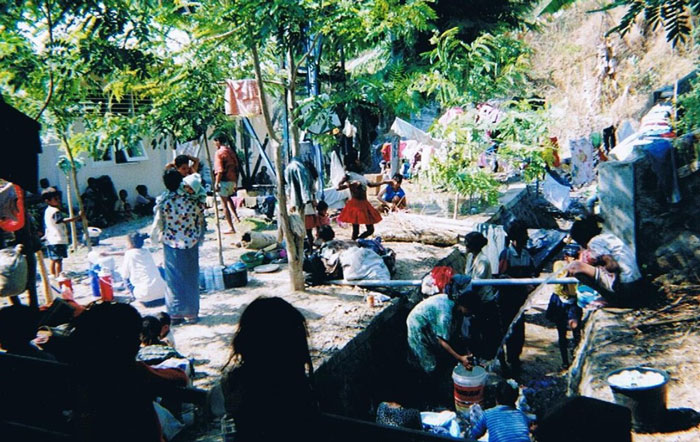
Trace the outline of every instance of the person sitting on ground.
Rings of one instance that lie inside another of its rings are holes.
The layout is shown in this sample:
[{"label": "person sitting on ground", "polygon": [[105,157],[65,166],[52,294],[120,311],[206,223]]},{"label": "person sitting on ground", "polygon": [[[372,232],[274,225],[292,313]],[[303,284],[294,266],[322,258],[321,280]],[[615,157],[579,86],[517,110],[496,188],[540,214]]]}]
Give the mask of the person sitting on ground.
[{"label": "person sitting on ground", "polygon": [[155,205],[156,199],[148,194],[147,186],[141,184],[136,186],[137,196],[135,202],[134,211],[137,215],[146,216],[153,215],[153,209]]},{"label": "person sitting on ground", "polygon": [[144,242],[148,235],[137,232],[133,232],[126,236],[128,249],[124,253],[124,259],[120,271],[120,275],[127,281],[127,285],[136,299],[146,307],[154,307],[164,304],[167,291],[167,286],[149,251],[143,248]]},{"label": "person sitting on ground", "polygon": [[[569,353],[567,337],[567,330],[572,330],[575,345],[579,343],[581,334],[580,328],[582,316],[582,310],[577,303],[577,289],[576,284],[557,284],[554,287],[546,313],[546,318],[555,323],[558,333],[558,344],[562,360],[562,368],[566,370],[569,366]],[[558,260],[553,263],[553,273],[561,272],[556,277],[564,277],[567,272],[563,269],[578,257],[580,251],[578,245],[570,244],[564,248],[564,260]]]},{"label": "person sitting on ground", "polygon": [[269,175],[266,166],[262,166],[260,171],[256,174],[254,180],[254,184],[259,185],[271,185],[272,183]]},{"label": "person sitting on ground", "polygon": [[407,204],[405,191],[401,187],[403,179],[402,175],[397,173],[393,177],[389,184],[380,191],[377,198],[381,205],[383,211],[388,212],[392,212],[406,209]]},{"label": "person sitting on ground", "polygon": [[176,349],[161,340],[160,336],[162,329],[162,325],[159,319],[154,316],[144,316],[142,323],[142,328],[140,337],[141,343],[141,347],[136,356],[136,360],[152,366],[161,364],[166,361],[173,358],[187,361],[185,357],[178,353]]},{"label": "person sitting on ground", "polygon": [[[313,367],[309,351],[306,322],[303,315],[288,302],[278,297],[258,297],[246,307],[241,316],[232,344],[232,353],[222,377],[222,386],[227,413],[236,420],[237,441],[321,440],[316,433],[320,427],[318,423],[319,409],[313,385]],[[274,425],[270,425],[270,405],[285,403],[285,411],[275,415]]]},{"label": "person sitting on ground", "polygon": [[593,215],[574,222],[570,231],[570,237],[585,249],[581,254],[581,260],[575,261],[569,266],[569,273],[585,284],[597,290],[611,305],[629,307],[638,305],[643,294],[642,277],[638,267],[634,253],[621,239],[610,233],[602,233],[602,229],[599,224],[603,221],[600,217]]},{"label": "person sitting on ground", "polygon": [[452,385],[450,375],[456,364],[461,364],[469,370],[473,368],[472,352],[465,348],[455,348],[455,343],[459,336],[458,332],[462,324],[464,317],[478,310],[480,301],[478,295],[471,290],[471,285],[467,284],[465,289],[450,295],[444,294],[434,295],[422,301],[411,310],[406,321],[410,364],[422,373],[425,386],[425,392],[434,395],[428,402],[442,403],[449,398]]},{"label": "person sitting on ground", "polygon": [[496,406],[485,411],[471,430],[469,438],[476,440],[480,438],[488,431],[488,438],[489,442],[530,442],[530,420],[523,412],[515,408],[515,404],[518,397],[518,389],[505,380],[501,380],[497,385],[496,390]]},{"label": "person sitting on ground", "polygon": [[122,188],[119,192],[119,198],[115,204],[115,210],[116,214],[122,218],[130,219],[132,216],[132,211],[130,203],[128,203],[127,199],[128,195],[127,191]]},{"label": "person sitting on ground", "polygon": [[142,317],[135,308],[127,304],[113,303],[102,303],[93,305],[77,318],[75,330],[71,336],[74,367],[81,381],[75,415],[80,440],[119,442],[127,441],[162,442],[163,436],[153,402],[158,397],[166,397],[180,387],[187,386],[188,376],[180,369],[156,369],[135,360],[139,349],[142,324]]},{"label": "person sitting on ground", "polygon": [[165,170],[171,169],[175,169],[184,177],[199,171],[200,161],[197,157],[192,156],[188,155],[177,155],[173,161],[173,162],[166,164]]},{"label": "person sitting on ground", "polygon": [[170,315],[166,312],[159,312],[156,316],[160,322],[161,326],[161,330],[159,334],[160,340],[171,347],[176,348],[174,334],[171,328],[171,319]]},{"label": "person sitting on ground", "polygon": [[0,309],[0,347],[10,354],[54,361],[56,360],[53,355],[38,348],[31,342],[36,338],[39,320],[38,311],[30,307],[22,305],[13,305]]}]

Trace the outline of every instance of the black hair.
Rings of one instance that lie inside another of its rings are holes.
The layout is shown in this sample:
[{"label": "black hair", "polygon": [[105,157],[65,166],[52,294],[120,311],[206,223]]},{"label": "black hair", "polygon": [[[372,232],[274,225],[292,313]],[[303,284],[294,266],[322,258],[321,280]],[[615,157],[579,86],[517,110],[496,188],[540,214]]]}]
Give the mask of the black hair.
[{"label": "black hair", "polygon": [[89,186],[96,185],[98,184],[97,179],[93,177],[89,177],[87,180],[88,187]]},{"label": "black hair", "polygon": [[514,388],[505,380],[498,381],[496,388],[496,400],[498,404],[503,405],[510,406],[514,407],[516,401],[518,397],[518,390]]},{"label": "black hair", "polygon": [[142,184],[138,184],[140,185],[137,185],[135,189],[136,189],[137,193],[142,194],[147,194],[147,186],[146,186]]},{"label": "black hair", "polygon": [[177,190],[181,183],[183,178],[181,174],[175,169],[166,169],[163,175],[163,181],[165,186],[169,191],[173,192]]},{"label": "black hair", "polygon": [[166,312],[160,312],[156,314],[156,316],[159,320],[161,324],[161,328],[163,326],[170,326],[171,324],[171,316]]},{"label": "black hair", "polygon": [[522,240],[526,241],[528,237],[527,226],[523,221],[517,219],[512,221],[507,225],[506,229],[506,233],[509,242]]},{"label": "black hair", "polygon": [[42,200],[47,201],[54,198],[55,197],[60,196],[60,192],[56,189],[52,187],[49,187],[42,190],[41,194]]},{"label": "black hair", "polygon": [[125,196],[129,195],[128,194],[126,190],[125,189],[121,189],[119,192],[119,196],[121,199],[122,194]]},{"label": "black hair", "polygon": [[221,144],[225,145],[230,146],[230,142],[228,137],[227,135],[223,133],[218,133],[220,134],[215,135],[213,139]]},{"label": "black hair", "polygon": [[147,345],[156,345],[160,344],[160,334],[162,326],[161,321],[157,317],[148,315],[144,317],[142,321],[142,327],[140,335],[140,339],[142,344]]},{"label": "black hair", "polygon": [[258,297],[246,307],[241,316],[236,333],[233,338],[231,359],[255,370],[268,370],[272,367],[282,372],[286,370],[294,371],[306,367],[308,376],[312,376],[313,370],[307,338],[308,334],[304,316],[293,305],[279,297]]},{"label": "black hair", "polygon": [[174,162],[174,163],[177,169],[178,168],[184,165],[189,165],[189,160],[190,162],[189,156],[185,155],[179,155],[175,157]]},{"label": "black hair", "polygon": [[400,183],[402,182],[404,178],[402,174],[398,173],[397,173],[393,175],[392,179],[399,182]]},{"label": "black hair", "polygon": [[139,249],[143,247],[144,241],[148,236],[149,235],[138,232],[133,232],[127,235],[127,239],[129,242],[134,248]]},{"label": "black hair", "polygon": [[571,227],[569,235],[580,245],[584,247],[587,247],[589,241],[594,237],[601,233],[602,229],[599,224],[604,220],[596,215],[589,215],[580,220],[576,220]]},{"label": "black hair", "polygon": [[344,166],[346,170],[351,172],[360,173],[360,167],[358,163],[358,155],[356,150],[350,150],[344,157]]},{"label": "black hair", "polygon": [[76,362],[84,365],[109,367],[131,365],[134,361],[139,348],[142,325],[142,317],[134,307],[128,304],[118,303],[102,303],[92,305],[76,319],[76,327],[71,337],[74,345]]},{"label": "black hair", "polygon": [[39,317],[36,311],[28,306],[20,305],[13,305],[0,309],[0,342],[5,350],[11,351],[14,347],[28,345],[30,341],[36,337]]},{"label": "black hair", "polygon": [[335,238],[335,234],[333,230],[330,226],[326,225],[325,225],[318,227],[318,237],[323,240],[326,241],[330,241],[334,239]]},{"label": "black hair", "polygon": [[455,300],[456,305],[466,307],[470,312],[474,312],[480,309],[481,304],[481,300],[479,294],[472,289],[474,288],[470,288],[459,293]]},{"label": "black hair", "polygon": [[39,184],[42,189],[44,189],[50,187],[50,184],[48,179],[47,178],[43,178],[39,180]]},{"label": "black hair", "polygon": [[328,204],[323,200],[322,200],[318,202],[316,207],[318,212],[325,210],[328,210]]},{"label": "black hair", "polygon": [[471,232],[465,236],[465,244],[468,249],[477,255],[489,241],[481,233],[477,232]]}]

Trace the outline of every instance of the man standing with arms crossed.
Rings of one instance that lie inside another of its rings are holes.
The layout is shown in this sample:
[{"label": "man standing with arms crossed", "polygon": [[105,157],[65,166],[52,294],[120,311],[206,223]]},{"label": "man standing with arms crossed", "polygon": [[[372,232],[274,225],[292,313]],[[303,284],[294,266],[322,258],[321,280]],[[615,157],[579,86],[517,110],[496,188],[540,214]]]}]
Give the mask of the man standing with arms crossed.
[{"label": "man standing with arms crossed", "polygon": [[232,197],[236,194],[237,190],[238,170],[238,159],[234,151],[229,146],[228,138],[223,134],[219,134],[214,139],[214,143],[217,148],[215,156],[214,167],[215,179],[214,188],[219,194],[223,204],[225,217],[230,229],[222,233],[229,234],[235,233],[235,229],[233,225],[231,214],[235,217],[236,222],[240,222]]}]

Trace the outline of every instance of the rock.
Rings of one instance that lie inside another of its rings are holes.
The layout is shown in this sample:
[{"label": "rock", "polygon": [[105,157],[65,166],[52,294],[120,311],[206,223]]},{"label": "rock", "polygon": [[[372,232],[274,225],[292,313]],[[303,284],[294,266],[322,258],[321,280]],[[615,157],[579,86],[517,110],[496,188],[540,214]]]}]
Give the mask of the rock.
[{"label": "rock", "polygon": [[685,230],[669,243],[658,248],[655,252],[655,263],[660,273],[668,273],[668,279],[672,281],[693,282],[699,282],[698,273],[697,269],[700,269],[700,236],[694,233]]}]

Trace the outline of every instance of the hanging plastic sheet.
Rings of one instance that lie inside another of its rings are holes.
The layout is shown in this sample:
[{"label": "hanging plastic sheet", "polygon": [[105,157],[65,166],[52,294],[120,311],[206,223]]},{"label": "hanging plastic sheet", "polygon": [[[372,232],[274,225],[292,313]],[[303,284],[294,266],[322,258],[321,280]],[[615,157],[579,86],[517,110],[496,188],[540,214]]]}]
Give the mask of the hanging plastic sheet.
[{"label": "hanging plastic sheet", "polygon": [[543,194],[544,198],[560,211],[565,212],[568,208],[570,204],[570,187],[563,184],[556,180],[551,174],[547,173],[543,185]]}]

